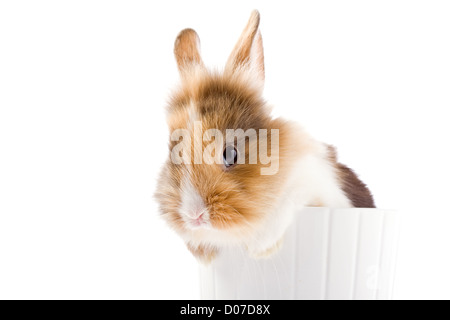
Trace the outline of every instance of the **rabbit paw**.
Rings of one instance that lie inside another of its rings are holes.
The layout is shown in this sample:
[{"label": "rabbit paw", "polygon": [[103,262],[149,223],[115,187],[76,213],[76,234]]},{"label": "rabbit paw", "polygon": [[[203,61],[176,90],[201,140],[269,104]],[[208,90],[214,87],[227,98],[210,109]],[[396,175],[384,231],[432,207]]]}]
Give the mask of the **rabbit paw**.
[{"label": "rabbit paw", "polygon": [[265,259],[269,258],[278,251],[281,247],[283,243],[283,238],[281,238],[274,244],[270,246],[261,248],[262,247],[248,247],[248,250],[249,254],[252,258],[259,259]]},{"label": "rabbit paw", "polygon": [[215,258],[217,255],[218,251],[216,248],[207,246],[197,245],[199,246],[194,246],[190,244],[186,244],[189,250],[199,262],[206,265],[210,264]]}]

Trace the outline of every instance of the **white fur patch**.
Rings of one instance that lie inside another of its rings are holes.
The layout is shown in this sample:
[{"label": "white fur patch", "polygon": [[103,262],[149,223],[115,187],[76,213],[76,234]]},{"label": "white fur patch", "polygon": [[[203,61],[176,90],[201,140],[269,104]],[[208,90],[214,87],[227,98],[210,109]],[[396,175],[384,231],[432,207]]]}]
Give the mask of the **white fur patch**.
[{"label": "white fur patch", "polygon": [[319,146],[319,153],[310,154],[304,156],[298,161],[294,170],[290,176],[284,187],[284,192],[282,196],[274,207],[273,211],[266,217],[264,222],[247,244],[248,249],[251,256],[258,257],[264,256],[264,253],[270,251],[282,239],[285,232],[292,221],[295,213],[307,206],[314,206],[318,205],[327,207],[342,208],[354,207],[339,185],[334,167],[327,158],[326,148],[323,146]]},{"label": "white fur patch", "polygon": [[188,178],[185,178],[181,184],[181,204],[179,212],[183,219],[189,227],[193,228],[204,227],[210,227],[209,217],[209,213],[202,197],[201,197],[196,189]]},{"label": "white fur patch", "polygon": [[311,206],[318,205],[327,207],[342,208],[352,207],[351,203],[341,188],[339,184],[335,170],[333,166],[327,159],[319,157],[315,155],[310,155],[302,158],[297,167],[297,182],[295,187],[298,191],[298,195],[302,195],[302,200],[304,206]]}]

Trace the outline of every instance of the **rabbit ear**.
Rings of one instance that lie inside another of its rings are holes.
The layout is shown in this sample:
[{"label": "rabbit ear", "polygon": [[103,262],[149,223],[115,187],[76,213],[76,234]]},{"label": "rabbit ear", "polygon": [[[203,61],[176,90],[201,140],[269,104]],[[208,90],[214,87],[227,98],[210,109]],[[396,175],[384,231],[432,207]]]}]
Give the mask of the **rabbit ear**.
[{"label": "rabbit ear", "polygon": [[225,70],[229,72],[233,72],[242,68],[250,68],[252,72],[256,72],[257,77],[264,81],[264,58],[262,38],[260,31],[259,32],[260,15],[258,11],[254,9],[247,24],[233,50],[227,62]]},{"label": "rabbit ear", "polygon": [[192,29],[183,29],[178,35],[175,42],[174,47],[174,53],[180,73],[183,77],[187,71],[196,66],[204,67],[200,54],[200,40],[196,32]]}]

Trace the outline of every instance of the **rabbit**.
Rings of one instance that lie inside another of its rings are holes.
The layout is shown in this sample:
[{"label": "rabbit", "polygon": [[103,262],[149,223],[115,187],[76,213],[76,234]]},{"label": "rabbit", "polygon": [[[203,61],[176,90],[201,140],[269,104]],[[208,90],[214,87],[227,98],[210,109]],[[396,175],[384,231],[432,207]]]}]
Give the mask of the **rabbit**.
[{"label": "rabbit", "polygon": [[[205,66],[200,55],[200,42],[197,33],[191,29],[181,31],[175,41],[174,52],[181,79],[180,84],[171,94],[167,110],[167,120],[171,136],[169,144],[169,156],[160,173],[155,194],[162,217],[182,238],[191,252],[200,262],[209,263],[227,246],[241,246],[254,258],[268,258],[280,248],[284,234],[293,219],[295,212],[306,206],[347,207],[375,207],[371,192],[352,170],[337,161],[337,155],[334,147],[315,140],[296,123],[271,116],[271,109],[262,97],[265,75],[262,37],[259,29],[260,15],[255,9],[221,72],[208,70]],[[236,148],[236,138],[230,141],[203,139],[211,128],[223,134],[229,129],[254,130],[257,139],[238,138],[249,142],[244,147]],[[201,154],[201,150],[210,143],[216,147],[213,157],[216,161],[211,163],[186,161],[180,163],[173,154],[178,154],[184,160],[191,160]],[[270,163],[264,162],[259,158],[251,164],[249,160],[251,151],[257,151],[261,141],[271,145]],[[180,129],[192,136],[180,139]],[[272,174],[263,173],[264,169],[269,170],[273,164]]]}]

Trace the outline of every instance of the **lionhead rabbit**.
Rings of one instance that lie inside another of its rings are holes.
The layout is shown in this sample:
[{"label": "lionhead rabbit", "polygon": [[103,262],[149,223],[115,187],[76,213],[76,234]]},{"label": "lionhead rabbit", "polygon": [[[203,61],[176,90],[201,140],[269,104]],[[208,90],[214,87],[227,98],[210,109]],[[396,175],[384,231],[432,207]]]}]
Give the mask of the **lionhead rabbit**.
[{"label": "lionhead rabbit", "polygon": [[193,29],[182,30],[176,39],[174,51],[182,83],[172,94],[167,113],[170,132],[169,157],[162,170],[158,183],[156,194],[163,217],[184,240],[192,253],[203,262],[211,261],[221,248],[230,245],[243,246],[253,257],[267,257],[277,250],[295,211],[304,206],[351,207],[374,207],[372,195],[351,169],[337,162],[334,148],[315,140],[293,122],[270,116],[270,109],[262,97],[265,73],[262,38],[259,30],[260,14],[254,11],[232,52],[222,72],[210,71],[204,65],[201,58],[199,37]]}]

